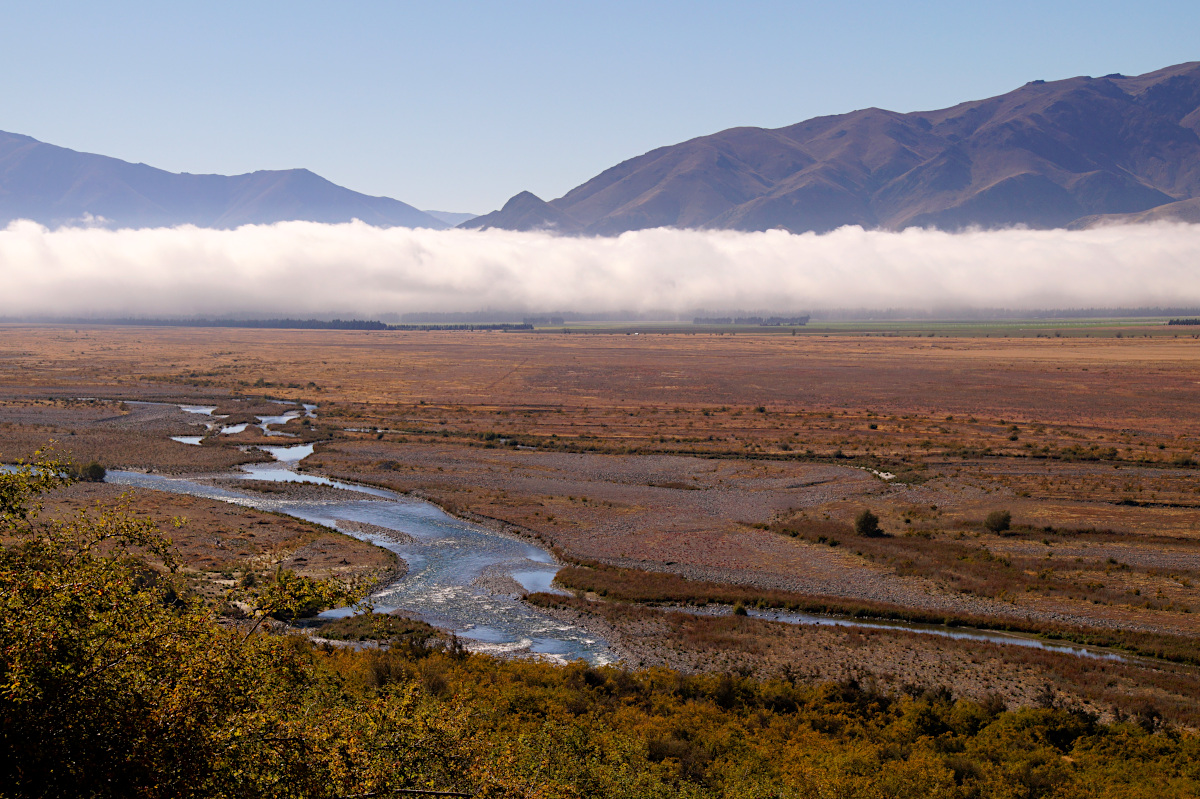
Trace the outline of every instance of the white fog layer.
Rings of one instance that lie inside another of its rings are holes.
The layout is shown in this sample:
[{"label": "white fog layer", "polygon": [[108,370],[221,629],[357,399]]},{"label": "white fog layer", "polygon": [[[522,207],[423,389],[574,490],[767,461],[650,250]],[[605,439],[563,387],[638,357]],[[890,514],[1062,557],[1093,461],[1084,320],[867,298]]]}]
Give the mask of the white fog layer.
[{"label": "white fog layer", "polygon": [[586,312],[749,308],[801,311],[835,308],[1050,308],[1200,306],[1200,225],[1164,224],[1110,227],[1084,231],[1003,231],[952,233],[915,229],[897,233],[845,228],[827,234],[749,233],[656,229],[607,238],[568,238],[539,233],[378,228],[359,223],[333,225],[293,222],[226,230],[182,228],[113,231],[93,228],[47,229],[31,222],[16,222],[0,232],[0,315],[101,316],[238,315],[378,317],[384,314],[512,309]]}]

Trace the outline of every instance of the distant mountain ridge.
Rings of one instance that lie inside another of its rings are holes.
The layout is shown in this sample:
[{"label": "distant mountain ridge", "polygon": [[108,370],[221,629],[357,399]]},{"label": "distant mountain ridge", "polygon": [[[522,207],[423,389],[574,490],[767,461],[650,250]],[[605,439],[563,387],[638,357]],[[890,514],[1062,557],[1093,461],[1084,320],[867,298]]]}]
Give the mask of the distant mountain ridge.
[{"label": "distant mountain ridge", "polygon": [[438,220],[450,226],[456,226],[477,217],[477,214],[460,212],[452,212],[424,209],[424,213],[428,214]]},{"label": "distant mountain ridge", "polygon": [[1190,62],[1134,77],[1118,75],[1032,82],[1007,94],[936,111],[903,114],[874,108],[812,119],[780,129],[735,128],[654,150],[613,167],[549,203],[524,191],[498,211],[465,222],[460,227],[553,231],[566,234],[605,235],[655,227],[822,232],[846,225],[888,229],[922,226],[946,229],[1024,225],[1041,229],[1143,219],[1196,219],[1200,187],[1200,62]]},{"label": "distant mountain ridge", "polygon": [[49,144],[18,134],[0,132],[0,227],[16,219],[28,219],[53,227],[86,221],[114,227],[154,227],[190,224],[202,227],[223,228],[297,220],[336,223],[358,219],[371,225],[444,229],[450,225],[414,207],[390,198],[368,196],[337,185],[305,169],[261,171],[236,176],[179,174],[100,155],[83,153]]}]

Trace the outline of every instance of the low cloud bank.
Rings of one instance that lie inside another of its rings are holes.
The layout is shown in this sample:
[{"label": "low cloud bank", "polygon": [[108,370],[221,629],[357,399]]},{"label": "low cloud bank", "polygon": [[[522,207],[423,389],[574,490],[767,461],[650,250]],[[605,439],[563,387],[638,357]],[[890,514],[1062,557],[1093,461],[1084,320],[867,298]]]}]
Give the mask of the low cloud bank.
[{"label": "low cloud bank", "polygon": [[566,238],[537,233],[381,229],[358,223],[334,225],[294,222],[226,230],[182,228],[113,231],[93,228],[49,229],[21,220],[0,231],[0,316],[334,316],[372,318],[409,312],[457,312],[487,309],[596,312],[664,310],[687,314],[696,309],[755,309],[795,312],[829,309],[1050,308],[1200,306],[1200,225],[1162,224],[1111,227],[1085,231],[883,232],[846,228],[825,234],[709,232],[660,229],[629,233],[613,238]]}]

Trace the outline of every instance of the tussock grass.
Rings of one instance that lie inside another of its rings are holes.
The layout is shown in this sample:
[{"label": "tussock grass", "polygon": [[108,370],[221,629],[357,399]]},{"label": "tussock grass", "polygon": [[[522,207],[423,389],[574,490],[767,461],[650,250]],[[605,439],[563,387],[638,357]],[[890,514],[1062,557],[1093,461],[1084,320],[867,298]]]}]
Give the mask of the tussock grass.
[{"label": "tussock grass", "polygon": [[[1096,604],[1121,605],[1187,613],[1196,610],[1183,599],[1160,598],[1127,589],[1132,577],[1162,579],[1162,569],[1133,567],[1102,555],[1083,562],[1073,555],[1055,553],[1052,543],[1128,542],[1130,538],[1107,530],[1014,526],[989,533],[986,520],[980,523],[939,518],[917,519],[917,524],[885,531],[886,535],[860,536],[848,525],[794,514],[757,527],[815,544],[844,545],[871,561],[891,567],[898,575],[930,578],[968,595],[1004,599],[1031,592],[1046,596],[1088,601]],[[1006,552],[1005,542],[1010,540],[1043,543],[1046,549],[1023,555]],[[1200,582],[1200,572],[1171,569],[1171,579]]]}]

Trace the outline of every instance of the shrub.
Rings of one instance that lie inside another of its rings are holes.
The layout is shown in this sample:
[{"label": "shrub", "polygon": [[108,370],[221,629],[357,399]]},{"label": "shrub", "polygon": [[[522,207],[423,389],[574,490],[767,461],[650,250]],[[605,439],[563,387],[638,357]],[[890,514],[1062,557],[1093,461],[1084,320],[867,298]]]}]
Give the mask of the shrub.
[{"label": "shrub", "polygon": [[997,510],[988,514],[984,522],[984,527],[989,531],[996,533],[1004,532],[1010,529],[1011,525],[1011,513],[1006,510]]},{"label": "shrub", "polygon": [[106,476],[106,470],[104,466],[96,461],[92,461],[81,468],[79,472],[79,479],[84,482],[103,482]]},{"label": "shrub", "polygon": [[868,509],[864,509],[855,519],[854,525],[856,533],[861,536],[868,537],[880,537],[884,535],[883,531],[879,525],[879,518]]}]

